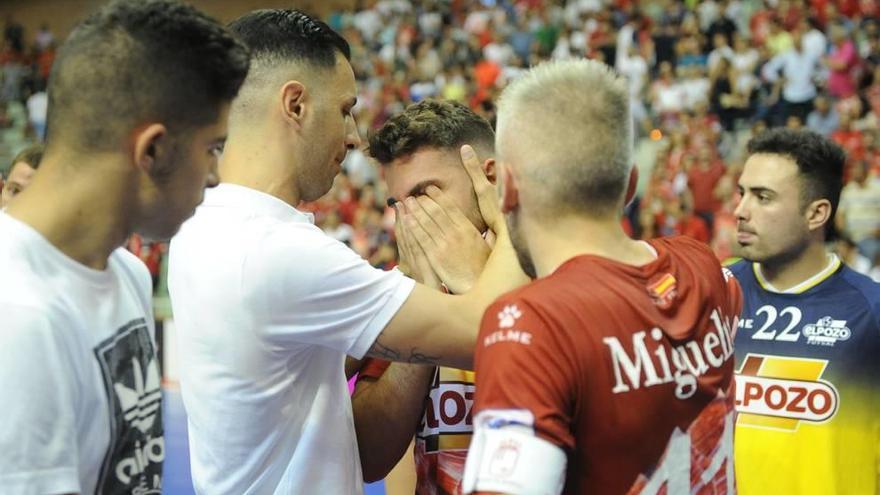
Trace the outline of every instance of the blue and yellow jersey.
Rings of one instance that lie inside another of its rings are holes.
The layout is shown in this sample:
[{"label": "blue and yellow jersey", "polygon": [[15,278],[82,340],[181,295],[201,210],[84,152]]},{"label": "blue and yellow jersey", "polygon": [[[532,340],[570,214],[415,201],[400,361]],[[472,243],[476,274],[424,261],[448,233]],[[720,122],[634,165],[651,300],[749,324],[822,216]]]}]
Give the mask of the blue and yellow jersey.
[{"label": "blue and yellow jersey", "polygon": [[828,267],[811,279],[782,294],[767,283],[757,265],[742,261],[730,267],[742,286],[744,305],[735,340],[737,366],[736,397],[738,416],[735,437],[735,459],[738,487],[740,494],[802,494],[843,495],[880,493],[878,469],[880,462],[880,285],[842,265],[836,257],[830,257]]}]

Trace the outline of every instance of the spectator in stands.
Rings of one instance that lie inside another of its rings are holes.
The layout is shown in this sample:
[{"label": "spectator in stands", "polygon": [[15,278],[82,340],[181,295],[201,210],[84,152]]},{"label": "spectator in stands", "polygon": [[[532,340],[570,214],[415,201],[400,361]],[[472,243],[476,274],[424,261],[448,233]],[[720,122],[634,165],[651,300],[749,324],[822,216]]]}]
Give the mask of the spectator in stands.
[{"label": "spectator in stands", "polygon": [[14,197],[28,186],[40,163],[45,148],[40,144],[30,146],[18,154],[13,160],[6,178],[2,186],[2,192],[0,192],[0,209],[4,209]]},{"label": "spectator in stands", "polygon": [[714,156],[712,148],[704,147],[698,151],[696,163],[687,170],[688,186],[692,195],[692,209],[694,213],[705,220],[711,232],[714,221],[714,216],[721,206],[721,200],[715,195],[715,190],[719,182],[725,173],[724,165]]},{"label": "spectator in stands", "polygon": [[48,23],[44,22],[40,26],[39,30],[35,36],[34,40],[34,44],[37,49],[41,50],[45,50],[49,48],[54,42],[54,36],[49,27]]},{"label": "spectator in stands", "polygon": [[801,20],[797,28],[803,33],[803,41],[804,51],[815,58],[819,59],[826,55],[827,47],[827,38],[820,28],[818,22],[815,18],[812,17]]},{"label": "spectator in stands", "polygon": [[736,119],[748,117],[748,113],[751,99],[750,94],[743,94],[738,83],[738,74],[729,59],[721,57],[715,70],[710,76],[712,83],[710,95],[710,106],[713,113],[718,117],[724,131],[733,131]]},{"label": "spectator in stands", "polygon": [[812,130],[828,138],[839,127],[839,116],[836,110],[832,106],[827,96],[819,95],[814,99],[814,109],[807,117],[807,127]]},{"label": "spectator in stands", "polygon": [[843,262],[855,271],[864,275],[872,276],[873,264],[867,257],[860,253],[857,245],[852,239],[845,235],[839,235],[835,241],[833,250]]},{"label": "spectator in stands", "polygon": [[42,141],[45,137],[48,108],[48,97],[45,80],[40,79],[35,82],[35,91],[28,96],[26,104],[28,113],[28,120],[37,140]]},{"label": "spectator in stands", "polygon": [[731,48],[727,37],[724,33],[718,32],[713,36],[713,49],[708,56],[708,68],[710,73],[716,70],[721,60],[732,60],[734,53],[733,49]]},{"label": "spectator in stands", "polygon": [[830,32],[832,47],[825,61],[830,71],[828,79],[828,91],[831,96],[840,99],[848,98],[856,93],[856,82],[852,70],[861,63],[855,45],[842,26],[838,25],[831,25]]},{"label": "spectator in stands", "polygon": [[861,159],[852,164],[852,179],[843,189],[838,214],[837,224],[858,246],[859,252],[873,263],[877,263],[880,252],[880,179],[869,175],[868,164]]},{"label": "spectator in stands", "polygon": [[863,133],[853,127],[853,119],[850,112],[846,111],[840,114],[838,129],[831,133],[831,139],[843,148],[847,156],[848,163],[852,163],[852,161],[863,159],[865,150]]},{"label": "spectator in stands", "polygon": [[774,56],[762,69],[762,77],[774,85],[773,94],[775,99],[780,99],[782,112],[777,124],[785,122],[790,115],[797,115],[803,122],[812,109],[813,101],[817,94],[815,81],[820,72],[820,61],[803,50],[803,37],[801,33],[796,31],[793,37],[793,48]]}]

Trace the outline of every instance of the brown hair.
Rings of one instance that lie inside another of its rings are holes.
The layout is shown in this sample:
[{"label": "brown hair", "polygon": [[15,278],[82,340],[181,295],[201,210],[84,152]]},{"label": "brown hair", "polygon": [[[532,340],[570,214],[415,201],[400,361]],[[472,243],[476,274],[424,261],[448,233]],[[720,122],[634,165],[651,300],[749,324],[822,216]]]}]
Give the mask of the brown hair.
[{"label": "brown hair", "polygon": [[456,149],[466,143],[484,150],[494,150],[494,132],[489,122],[464,105],[455,101],[425,100],[410,106],[403,112],[391,118],[374,134],[369,139],[369,154],[382,165],[386,165],[397,159],[411,154],[423,148]]},{"label": "brown hair", "polygon": [[10,165],[9,172],[11,172],[13,167],[20,162],[24,162],[32,168],[36,170],[38,168],[43,156],[44,150],[44,145],[39,143],[28,146],[15,156]]}]

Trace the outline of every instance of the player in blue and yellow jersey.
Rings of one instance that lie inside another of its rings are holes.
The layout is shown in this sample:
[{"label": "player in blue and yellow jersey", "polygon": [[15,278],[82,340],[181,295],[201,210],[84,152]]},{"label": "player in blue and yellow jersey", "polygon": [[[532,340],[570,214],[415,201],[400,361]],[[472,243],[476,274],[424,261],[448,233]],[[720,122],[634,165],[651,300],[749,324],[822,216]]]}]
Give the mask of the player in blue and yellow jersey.
[{"label": "player in blue and yellow jersey", "polygon": [[735,460],[738,485],[741,494],[879,494],[878,471],[880,455],[880,285],[846,267],[824,247],[840,197],[845,156],[839,147],[815,133],[774,129],[749,141],[749,156],[738,185],[742,197],[737,208],[738,240],[744,260],[730,267],[741,284],[745,302],[735,341],[738,372],[736,398],[738,414],[735,441]]}]

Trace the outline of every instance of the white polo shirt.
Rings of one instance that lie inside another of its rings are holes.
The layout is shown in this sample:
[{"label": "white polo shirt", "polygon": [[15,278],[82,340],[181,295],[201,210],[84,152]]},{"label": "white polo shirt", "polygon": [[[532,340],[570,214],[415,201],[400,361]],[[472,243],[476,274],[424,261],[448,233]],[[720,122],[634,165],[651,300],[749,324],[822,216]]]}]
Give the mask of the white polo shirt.
[{"label": "white polo shirt", "polygon": [[179,338],[181,362],[181,389],[188,416],[193,481],[199,494],[283,494],[298,493],[347,494],[362,493],[362,475],[343,365],[346,354],[360,359],[411,293],[415,283],[397,271],[385,272],[374,268],[345,245],[329,237],[313,224],[313,217],[272,196],[245,187],[225,183],[207,192],[205,201],[170,244],[169,287]]}]

